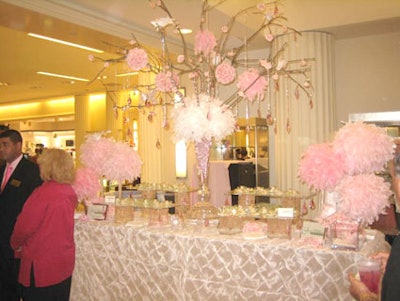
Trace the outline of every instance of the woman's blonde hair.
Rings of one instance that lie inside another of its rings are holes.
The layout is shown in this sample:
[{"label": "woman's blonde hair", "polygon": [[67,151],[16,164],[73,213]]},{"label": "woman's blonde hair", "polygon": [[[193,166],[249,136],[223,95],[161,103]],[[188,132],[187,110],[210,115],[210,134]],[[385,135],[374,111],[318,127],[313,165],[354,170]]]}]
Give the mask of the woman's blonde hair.
[{"label": "woman's blonde hair", "polygon": [[40,175],[43,181],[55,181],[59,183],[68,184],[72,184],[74,180],[75,176],[74,162],[70,154],[63,150],[52,148],[44,149],[43,153],[39,157],[37,161],[40,168]]}]

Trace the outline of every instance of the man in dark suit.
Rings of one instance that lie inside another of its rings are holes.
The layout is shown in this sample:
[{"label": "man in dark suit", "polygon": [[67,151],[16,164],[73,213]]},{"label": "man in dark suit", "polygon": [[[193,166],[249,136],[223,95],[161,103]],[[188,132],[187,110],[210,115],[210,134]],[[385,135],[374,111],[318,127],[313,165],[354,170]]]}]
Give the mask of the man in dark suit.
[{"label": "man in dark suit", "polygon": [[[9,126],[7,125],[1,124],[0,127],[0,134],[9,129]],[[4,161],[1,157],[0,155],[0,166],[4,164]]]},{"label": "man in dark suit", "polygon": [[0,158],[5,161],[0,167],[1,186],[0,199],[0,300],[9,301],[13,301],[20,300],[20,294],[19,285],[17,280],[19,264],[19,260],[14,258],[14,253],[11,248],[10,243],[10,239],[17,217],[21,211],[26,200],[35,188],[42,183],[38,166],[24,157],[22,151],[22,136],[17,130],[7,130],[0,134]]}]

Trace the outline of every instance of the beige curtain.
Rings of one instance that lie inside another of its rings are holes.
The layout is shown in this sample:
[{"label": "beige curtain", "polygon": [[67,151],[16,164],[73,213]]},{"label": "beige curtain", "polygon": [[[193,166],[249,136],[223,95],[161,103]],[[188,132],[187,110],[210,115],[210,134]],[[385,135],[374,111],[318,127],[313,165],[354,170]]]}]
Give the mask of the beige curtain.
[{"label": "beige curtain", "polygon": [[[285,35],[277,37],[273,43],[273,52],[275,53],[286,43],[288,45],[280,59],[289,60],[301,60],[305,58],[313,58],[311,65],[310,81],[314,89],[312,97],[313,108],[310,108],[309,98],[301,91],[300,98],[296,99],[294,92],[296,85],[288,79],[281,78],[279,82],[280,86],[280,93],[272,93],[271,98],[272,110],[277,118],[276,123],[270,130],[271,134],[271,160],[270,164],[271,172],[271,183],[284,190],[293,189],[306,192],[306,187],[300,183],[297,177],[298,163],[301,155],[309,145],[323,142],[331,138],[334,131],[335,120],[334,65],[334,39],[332,35],[320,32],[304,32],[295,41],[292,34]],[[290,126],[290,132],[287,131]]]}]

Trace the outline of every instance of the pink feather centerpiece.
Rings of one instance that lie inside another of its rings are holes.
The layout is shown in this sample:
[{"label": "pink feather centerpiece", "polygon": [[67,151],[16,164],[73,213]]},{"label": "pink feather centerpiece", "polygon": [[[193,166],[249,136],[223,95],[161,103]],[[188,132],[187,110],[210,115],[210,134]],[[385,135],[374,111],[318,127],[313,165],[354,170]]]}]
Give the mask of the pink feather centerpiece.
[{"label": "pink feather centerpiece", "polygon": [[346,173],[352,175],[365,173],[369,173],[382,170],[387,162],[392,159],[394,150],[393,145],[393,139],[387,135],[385,129],[372,124],[368,124],[360,122],[348,123],[337,132],[334,138],[333,145],[334,152],[336,153],[345,155],[344,165]]},{"label": "pink feather centerpiece", "polygon": [[198,98],[196,96],[184,98],[183,102],[178,104],[174,109],[173,113],[174,117],[174,134],[177,141],[182,139],[188,142],[193,142],[195,146],[198,170],[202,185],[206,184],[210,147],[213,139],[220,140],[233,132],[235,128],[235,119],[233,113],[228,107],[224,106],[220,100],[201,93]]},{"label": "pink feather centerpiece", "polygon": [[72,186],[75,191],[77,195],[79,200],[90,199],[95,198],[98,194],[101,189],[101,185],[99,180],[99,176],[92,168],[86,167],[81,168],[77,169],[74,182]]},{"label": "pink feather centerpiece", "polygon": [[343,156],[334,152],[330,144],[326,143],[321,144],[311,145],[302,156],[299,165],[299,175],[300,179],[311,187],[317,190],[332,190],[343,176],[344,175],[343,160]]},{"label": "pink feather centerpiece", "polygon": [[[82,163],[85,168],[81,169],[78,180],[81,179],[82,183],[76,183],[77,190],[81,195],[92,196],[94,190],[92,181],[96,178],[98,182],[103,175],[108,179],[118,181],[119,185],[119,196],[121,199],[121,190],[122,182],[126,180],[132,181],[140,176],[142,162],[138,154],[127,144],[122,142],[118,142],[111,138],[107,138],[99,134],[94,134],[88,136],[85,142],[82,144],[80,149],[81,153],[80,158]],[[83,183],[88,184],[90,181],[90,185],[84,187]]]},{"label": "pink feather centerpiece", "polygon": [[392,192],[389,184],[374,173],[383,170],[388,161],[392,158],[394,150],[394,141],[383,129],[375,125],[356,122],[347,124],[336,133],[333,142],[310,146],[301,157],[299,164],[299,178],[311,188],[318,190],[325,190],[335,197],[336,210],[325,210],[328,206],[332,207],[332,204],[325,204],[324,212],[329,212],[329,216],[325,215],[320,217],[328,221],[333,221],[337,219],[341,219],[345,216],[348,220],[357,221],[363,224],[369,224],[378,219],[380,214],[384,213],[389,204],[388,200]]}]

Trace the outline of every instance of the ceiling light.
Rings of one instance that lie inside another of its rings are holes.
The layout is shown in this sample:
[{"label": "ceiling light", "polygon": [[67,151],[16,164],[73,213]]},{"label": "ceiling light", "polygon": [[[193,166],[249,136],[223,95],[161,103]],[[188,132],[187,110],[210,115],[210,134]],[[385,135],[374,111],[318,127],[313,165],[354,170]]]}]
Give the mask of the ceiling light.
[{"label": "ceiling light", "polygon": [[39,71],[36,73],[39,74],[48,76],[64,78],[72,80],[74,80],[88,82],[91,80],[87,79],[81,78],[70,76],[64,75],[52,73]]},{"label": "ceiling light", "polygon": [[28,33],[29,36],[41,39],[47,40],[53,42],[62,44],[78,48],[94,52],[99,53],[104,53],[104,51],[89,47],[73,43],[57,39],[48,37],[33,33]]},{"label": "ceiling light", "polygon": [[128,76],[136,75],[139,73],[137,72],[130,72],[128,73],[121,73],[116,75],[117,77],[121,77]]},{"label": "ceiling light", "polygon": [[185,35],[188,34],[192,33],[192,30],[190,29],[180,29],[181,34]]}]

